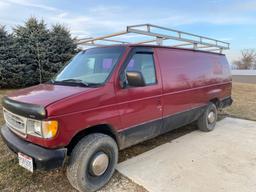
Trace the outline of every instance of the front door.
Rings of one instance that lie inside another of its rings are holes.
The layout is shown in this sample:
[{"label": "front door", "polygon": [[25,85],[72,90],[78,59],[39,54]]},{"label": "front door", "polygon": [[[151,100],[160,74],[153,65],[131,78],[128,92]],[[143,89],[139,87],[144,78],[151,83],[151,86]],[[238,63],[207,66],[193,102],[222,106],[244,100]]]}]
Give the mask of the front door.
[{"label": "front door", "polygon": [[161,103],[162,86],[160,74],[160,70],[157,64],[157,61],[154,56],[154,50],[151,48],[137,48],[132,49],[125,62],[121,69],[120,74],[124,74],[129,71],[137,71],[142,73],[146,85],[142,87],[132,87],[128,85],[123,88],[120,87],[117,91],[117,95],[122,124],[122,128],[120,131],[121,135],[123,135],[123,140],[126,144],[126,147],[142,141],[153,137],[159,134],[162,126],[162,101]]}]

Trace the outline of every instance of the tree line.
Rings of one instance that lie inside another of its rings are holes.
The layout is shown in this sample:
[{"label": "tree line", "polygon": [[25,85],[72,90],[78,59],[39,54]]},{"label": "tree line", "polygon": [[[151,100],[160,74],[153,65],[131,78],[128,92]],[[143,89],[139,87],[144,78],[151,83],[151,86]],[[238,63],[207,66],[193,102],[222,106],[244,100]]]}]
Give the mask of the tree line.
[{"label": "tree line", "polygon": [[43,20],[38,20],[35,18],[30,18],[22,25],[13,28],[11,33],[7,32],[6,28],[0,25],[0,88],[16,88],[25,87],[41,83],[49,80],[67,61],[71,59],[73,55],[77,52],[77,47],[75,43],[75,39],[71,37],[70,31],[65,26],[58,24],[54,25],[49,29]]}]

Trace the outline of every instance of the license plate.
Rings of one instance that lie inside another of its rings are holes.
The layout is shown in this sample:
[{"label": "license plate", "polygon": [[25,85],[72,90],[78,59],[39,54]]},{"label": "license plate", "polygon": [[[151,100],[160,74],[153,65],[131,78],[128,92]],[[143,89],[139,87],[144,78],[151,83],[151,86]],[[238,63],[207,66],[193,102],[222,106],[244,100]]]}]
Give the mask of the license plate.
[{"label": "license plate", "polygon": [[30,157],[21,153],[18,153],[18,155],[19,165],[24,168],[31,172],[33,172],[33,159]]}]

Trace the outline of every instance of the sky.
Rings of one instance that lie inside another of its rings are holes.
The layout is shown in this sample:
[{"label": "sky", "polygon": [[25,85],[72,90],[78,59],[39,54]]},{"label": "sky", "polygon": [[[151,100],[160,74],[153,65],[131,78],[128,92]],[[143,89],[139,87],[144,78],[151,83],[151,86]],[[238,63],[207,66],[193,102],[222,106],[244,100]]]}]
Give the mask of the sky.
[{"label": "sky", "polygon": [[50,26],[53,24],[63,24],[70,29],[72,36],[77,37],[93,37],[124,30],[127,25],[131,25],[149,23],[176,29],[210,37],[225,41],[231,43],[231,49],[225,52],[230,62],[240,57],[240,50],[250,48],[256,48],[256,0],[174,0],[149,0],[145,1],[139,0],[117,0],[119,1],[109,0],[102,1],[96,0],[0,0],[0,24],[6,26],[8,30],[18,25],[23,25],[25,20],[32,16],[43,20]]}]

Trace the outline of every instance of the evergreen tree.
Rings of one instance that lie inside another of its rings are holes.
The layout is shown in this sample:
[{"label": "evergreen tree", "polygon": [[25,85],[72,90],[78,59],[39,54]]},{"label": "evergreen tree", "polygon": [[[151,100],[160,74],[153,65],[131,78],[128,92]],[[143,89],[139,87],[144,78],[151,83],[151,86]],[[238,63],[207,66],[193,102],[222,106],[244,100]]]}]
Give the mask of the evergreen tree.
[{"label": "evergreen tree", "polygon": [[5,27],[0,27],[0,88],[10,88],[25,87],[37,84],[49,80],[76,52],[76,45],[71,37],[69,30],[61,25],[54,25],[51,30],[48,30],[43,20],[39,21],[35,18],[31,17],[23,26],[17,26],[13,31],[12,35],[8,34],[4,28]]},{"label": "evergreen tree", "polygon": [[19,26],[14,29],[15,42],[17,46],[18,58],[20,63],[25,65],[24,70],[24,75],[23,77],[25,81],[21,86],[30,86],[36,84],[41,83],[43,79],[43,67],[47,65],[48,61],[48,50],[49,36],[49,32],[46,27],[46,25],[43,20],[39,22],[37,19],[32,17],[25,24],[25,26]]},{"label": "evergreen tree", "polygon": [[19,63],[17,57],[16,51],[15,44],[13,40],[13,36],[7,33],[7,32],[3,26],[0,26],[0,88],[15,88],[19,87],[23,79],[23,71],[24,65],[20,64]]},{"label": "evergreen tree", "polygon": [[72,39],[69,30],[62,25],[57,24],[53,26],[51,31],[50,32],[49,48],[48,57],[49,61],[48,65],[44,68],[47,69],[48,75],[46,79],[47,80],[59,71],[62,66],[68,61],[69,61],[76,52],[76,48],[77,48],[76,44],[74,43],[74,39]]}]

